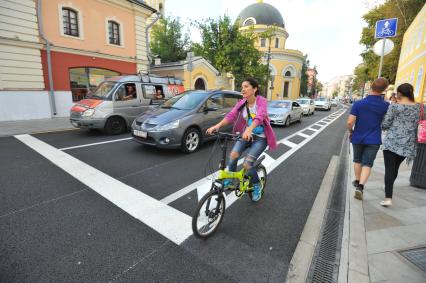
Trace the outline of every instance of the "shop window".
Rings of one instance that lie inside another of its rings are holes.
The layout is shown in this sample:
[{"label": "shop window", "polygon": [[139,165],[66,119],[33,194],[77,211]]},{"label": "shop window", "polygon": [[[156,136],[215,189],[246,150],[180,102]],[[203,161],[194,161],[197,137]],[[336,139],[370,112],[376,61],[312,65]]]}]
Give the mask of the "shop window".
[{"label": "shop window", "polygon": [[117,22],[113,21],[108,21],[109,42],[111,44],[117,45],[121,45],[120,40],[120,26]]},{"label": "shop window", "polygon": [[72,36],[79,37],[78,15],[78,12],[72,9],[68,8],[62,8],[63,29],[63,33],[66,35]]},{"label": "shop window", "polygon": [[69,69],[70,83],[73,101],[78,101],[85,98],[89,92],[94,91],[99,84],[106,79],[116,76],[120,75],[120,73],[100,68],[95,68],[82,67],[78,68],[73,68]]}]

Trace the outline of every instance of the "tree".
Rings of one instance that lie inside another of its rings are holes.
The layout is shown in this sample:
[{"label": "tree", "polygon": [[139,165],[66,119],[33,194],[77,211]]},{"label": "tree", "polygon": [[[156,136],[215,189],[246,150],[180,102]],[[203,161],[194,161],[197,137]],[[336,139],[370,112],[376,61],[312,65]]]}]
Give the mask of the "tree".
[{"label": "tree", "polygon": [[189,49],[190,45],[189,35],[187,33],[183,34],[182,30],[184,26],[179,22],[179,18],[173,19],[168,17],[164,19],[160,19],[158,24],[154,25],[152,30],[150,47],[153,54],[159,56],[162,60],[162,62],[173,62],[185,59],[186,58],[186,54]]},{"label": "tree", "polygon": [[208,60],[210,63],[222,73],[230,72],[234,75],[237,88],[241,85],[245,77],[255,77],[259,82],[261,91],[265,83],[268,70],[266,65],[261,63],[262,53],[255,48],[254,43],[257,37],[252,31],[241,33],[238,22],[232,23],[230,18],[225,15],[217,20],[211,19],[206,19],[200,22],[192,23],[200,30],[201,36],[201,43],[197,43],[193,44],[192,49],[197,56],[201,56]]},{"label": "tree", "polygon": [[392,38],[395,46],[392,52],[384,57],[382,71],[382,76],[387,78],[393,84],[395,81],[403,37],[405,32],[425,3],[424,0],[387,0],[386,2],[371,10],[362,17],[367,23],[368,26],[363,29],[360,41],[366,48],[361,55],[363,59],[364,66],[359,71],[369,80],[373,80],[377,77],[378,73],[380,57],[374,54],[371,49],[376,41],[374,37],[375,27],[376,21],[387,18],[399,18],[397,36]]},{"label": "tree", "polygon": [[323,90],[323,84],[319,81],[317,81],[315,89],[316,93],[317,93]]},{"label": "tree", "polygon": [[301,72],[300,91],[300,96],[306,96],[308,93],[308,76],[307,71],[309,67],[310,63],[308,59],[308,54],[304,55],[304,59]]}]

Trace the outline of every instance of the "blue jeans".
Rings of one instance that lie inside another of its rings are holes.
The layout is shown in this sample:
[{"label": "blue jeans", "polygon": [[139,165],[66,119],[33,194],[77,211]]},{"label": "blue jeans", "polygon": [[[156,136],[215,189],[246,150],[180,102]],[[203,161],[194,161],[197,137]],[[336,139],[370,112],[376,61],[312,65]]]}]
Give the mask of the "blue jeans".
[{"label": "blue jeans", "polygon": [[[245,166],[251,168],[247,171],[247,175],[251,178],[251,183],[255,184],[260,182],[258,175],[255,168],[252,168],[253,164],[261,154],[265,150],[267,146],[267,142],[266,138],[256,137],[258,136],[253,136],[253,141],[247,141],[241,138],[237,140],[231,152],[237,152],[240,156],[248,147],[248,151],[244,161]],[[234,159],[230,158],[228,163],[228,167],[227,167],[229,171],[237,171],[237,166],[238,158]]]},{"label": "blue jeans", "polygon": [[376,144],[353,144],[353,162],[356,163],[360,163],[362,167],[373,167],[374,161],[376,157],[378,151],[380,147],[380,145]]}]

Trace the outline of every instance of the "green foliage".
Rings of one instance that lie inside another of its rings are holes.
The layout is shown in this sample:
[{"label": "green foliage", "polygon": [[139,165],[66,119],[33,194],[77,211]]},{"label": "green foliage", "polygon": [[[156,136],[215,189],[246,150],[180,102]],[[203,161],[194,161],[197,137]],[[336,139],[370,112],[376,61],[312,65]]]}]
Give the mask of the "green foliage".
[{"label": "green foliage", "polygon": [[151,36],[151,41],[150,46],[152,54],[159,56],[163,62],[173,62],[185,59],[190,46],[190,41],[188,33],[183,34],[182,30],[184,26],[179,22],[179,18],[173,19],[169,17],[164,19],[160,19],[158,23],[153,26]]},{"label": "green foliage", "polygon": [[300,96],[306,96],[308,93],[308,78],[307,71],[309,67],[310,63],[308,59],[308,54],[304,55],[304,59],[301,72],[300,91]]},{"label": "green foliage", "polygon": [[332,97],[335,98],[338,96],[338,91],[336,90],[332,93]]},{"label": "green foliage", "polygon": [[232,23],[230,18],[225,15],[217,20],[211,19],[206,19],[200,22],[192,23],[201,31],[201,43],[196,43],[192,45],[192,49],[196,56],[201,56],[208,60],[210,63],[222,73],[230,72],[235,76],[236,87],[239,88],[245,77],[253,77],[257,79],[260,84],[260,91],[265,84],[268,70],[266,65],[261,64],[261,59],[262,53],[255,48],[254,43],[257,37],[252,31],[240,33],[238,22]]},{"label": "green foliage", "polygon": [[394,42],[395,46],[392,52],[384,57],[382,71],[382,76],[387,78],[392,83],[394,83],[396,76],[403,37],[405,32],[425,3],[425,0],[388,0],[370,11],[362,17],[367,22],[367,27],[363,28],[360,43],[363,44],[366,48],[361,55],[363,59],[363,67],[358,66],[355,70],[355,75],[363,77],[355,81],[354,88],[358,87],[360,83],[369,80],[374,80],[378,76],[380,57],[374,54],[371,49],[377,40],[374,38],[375,26],[376,21],[388,18],[398,18],[398,25],[397,36],[390,39]]}]

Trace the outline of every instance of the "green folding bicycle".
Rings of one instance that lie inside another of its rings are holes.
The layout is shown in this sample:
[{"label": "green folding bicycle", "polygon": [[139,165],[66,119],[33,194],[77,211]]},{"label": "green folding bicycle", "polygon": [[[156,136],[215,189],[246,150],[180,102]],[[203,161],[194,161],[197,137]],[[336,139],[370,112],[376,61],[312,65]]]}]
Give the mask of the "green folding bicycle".
[{"label": "green folding bicycle", "polygon": [[[240,171],[234,172],[226,171],[226,162],[228,141],[232,140],[236,140],[241,136],[228,133],[218,132],[217,137],[221,144],[222,157],[220,163],[220,169],[217,178],[213,180],[210,191],[205,195],[202,198],[199,202],[192,218],[192,227],[194,235],[199,238],[207,238],[217,231],[218,228],[223,219],[226,207],[225,200],[225,196],[227,192],[234,192],[237,197],[240,198],[246,194],[252,199],[253,185],[250,180],[250,177],[246,175],[246,171],[243,167]],[[264,160],[265,156],[261,156],[253,165],[257,172],[263,188],[262,195],[263,196],[266,186],[267,176],[266,168],[260,163]],[[231,184],[224,187],[224,182],[226,179],[231,180]]]}]

